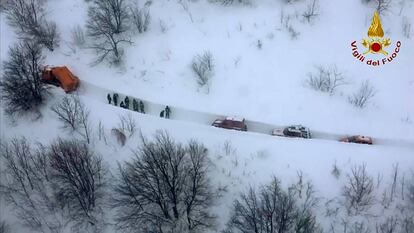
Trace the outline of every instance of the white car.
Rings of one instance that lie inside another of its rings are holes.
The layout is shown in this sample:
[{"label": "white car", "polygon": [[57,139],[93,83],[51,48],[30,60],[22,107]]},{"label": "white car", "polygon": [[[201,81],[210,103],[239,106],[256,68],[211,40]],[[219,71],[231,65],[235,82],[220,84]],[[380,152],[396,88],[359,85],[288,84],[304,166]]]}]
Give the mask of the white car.
[{"label": "white car", "polygon": [[293,126],[284,127],[286,128],[275,129],[272,131],[272,135],[275,136],[291,137],[306,138],[308,139],[311,138],[311,133],[309,129],[308,128],[301,125],[291,125]]}]

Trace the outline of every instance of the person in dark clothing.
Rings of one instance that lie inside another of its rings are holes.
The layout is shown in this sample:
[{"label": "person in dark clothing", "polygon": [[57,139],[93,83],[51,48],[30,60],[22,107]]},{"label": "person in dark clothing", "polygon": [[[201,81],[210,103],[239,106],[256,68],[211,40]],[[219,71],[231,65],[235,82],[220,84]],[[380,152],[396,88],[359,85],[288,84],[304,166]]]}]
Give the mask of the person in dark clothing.
[{"label": "person in dark clothing", "polygon": [[144,114],[145,114],[144,104],[141,100],[139,103],[139,111]]},{"label": "person in dark clothing", "polygon": [[160,117],[163,118],[164,118],[164,114],[165,110],[162,110],[160,113]]},{"label": "person in dark clothing", "polygon": [[110,104],[111,104],[112,99],[110,94],[108,93],[107,97],[109,105]]},{"label": "person in dark clothing", "polygon": [[125,108],[124,102],[122,101],[121,100],[120,106],[121,108]]},{"label": "person in dark clothing", "polygon": [[165,111],[165,115],[168,120],[170,117],[171,110],[170,110],[169,106],[166,106]]},{"label": "person in dark clothing", "polygon": [[132,102],[132,104],[133,110],[139,112],[139,106],[138,101],[134,98]]},{"label": "person in dark clothing", "polygon": [[129,109],[129,102],[130,104],[128,96],[126,96],[124,101],[125,105],[125,108]]},{"label": "person in dark clothing", "polygon": [[118,100],[118,95],[119,94],[115,93],[113,95],[113,101],[115,106],[117,106]]}]

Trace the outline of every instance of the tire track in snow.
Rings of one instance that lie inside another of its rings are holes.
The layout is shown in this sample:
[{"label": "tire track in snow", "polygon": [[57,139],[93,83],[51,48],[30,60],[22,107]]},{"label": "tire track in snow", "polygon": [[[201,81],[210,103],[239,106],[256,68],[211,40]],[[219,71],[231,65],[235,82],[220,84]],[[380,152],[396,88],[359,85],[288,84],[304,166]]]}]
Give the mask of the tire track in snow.
[{"label": "tire track in snow", "polygon": [[[151,115],[159,117],[160,112],[167,106],[140,98],[130,93],[122,93],[98,86],[82,80],[79,90],[79,93],[87,97],[91,97],[100,102],[108,105],[106,97],[108,93],[117,93],[119,96],[119,102],[127,96],[144,102],[145,108],[145,114]],[[204,125],[211,125],[215,119],[227,117],[225,115],[213,114],[204,112],[196,111],[174,106],[168,105],[172,110],[170,119],[191,122]],[[274,128],[282,128],[286,126],[254,121],[246,119],[246,124],[249,132],[264,134],[271,136],[271,133]],[[385,138],[379,138],[373,137],[374,144],[377,145],[396,146],[403,147],[410,147],[414,149],[414,142],[406,140]],[[311,129],[312,137],[314,139],[337,141],[341,138],[347,136],[351,136],[348,134],[341,134],[325,132]],[[132,99],[130,99],[130,108],[132,105]],[[131,108],[129,110],[133,111]]]}]

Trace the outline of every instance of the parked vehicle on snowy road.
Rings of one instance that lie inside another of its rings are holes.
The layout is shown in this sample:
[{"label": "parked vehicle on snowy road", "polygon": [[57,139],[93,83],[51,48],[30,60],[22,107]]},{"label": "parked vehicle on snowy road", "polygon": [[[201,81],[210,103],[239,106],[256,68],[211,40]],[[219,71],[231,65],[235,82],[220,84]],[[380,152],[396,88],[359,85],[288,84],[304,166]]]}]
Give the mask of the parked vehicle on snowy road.
[{"label": "parked vehicle on snowy road", "polygon": [[301,125],[294,125],[283,128],[278,128],[273,130],[272,133],[273,136],[292,137],[303,138],[307,138],[307,139],[311,138],[311,133],[309,129],[308,128]]},{"label": "parked vehicle on snowy road", "polygon": [[355,135],[353,136],[345,137],[340,139],[341,142],[355,143],[362,144],[367,144],[372,145],[373,143],[373,141],[371,137],[359,135]]},{"label": "parked vehicle on snowy road", "polygon": [[212,124],[212,126],[217,127],[228,129],[230,129],[242,131],[247,131],[247,127],[245,123],[245,119],[244,118],[232,117],[227,117],[224,119],[216,119]]}]

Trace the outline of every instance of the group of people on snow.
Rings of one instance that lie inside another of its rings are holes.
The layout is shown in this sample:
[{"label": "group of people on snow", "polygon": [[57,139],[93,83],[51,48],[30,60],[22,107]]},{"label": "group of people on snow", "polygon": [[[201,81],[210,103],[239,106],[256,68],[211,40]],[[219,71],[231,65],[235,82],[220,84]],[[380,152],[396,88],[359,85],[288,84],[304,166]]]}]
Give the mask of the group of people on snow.
[{"label": "group of people on snow", "polygon": [[[145,107],[143,101],[139,100],[139,101],[134,98],[132,98],[132,110],[145,114]],[[119,95],[115,92],[112,96],[108,92],[107,97],[108,103],[111,104],[113,103],[116,106],[118,106]],[[169,119],[171,114],[171,110],[169,106],[166,106],[165,109],[160,112],[160,117],[163,118]],[[130,100],[128,96],[126,96],[125,99],[120,102],[119,106],[126,109],[130,109]]]}]

